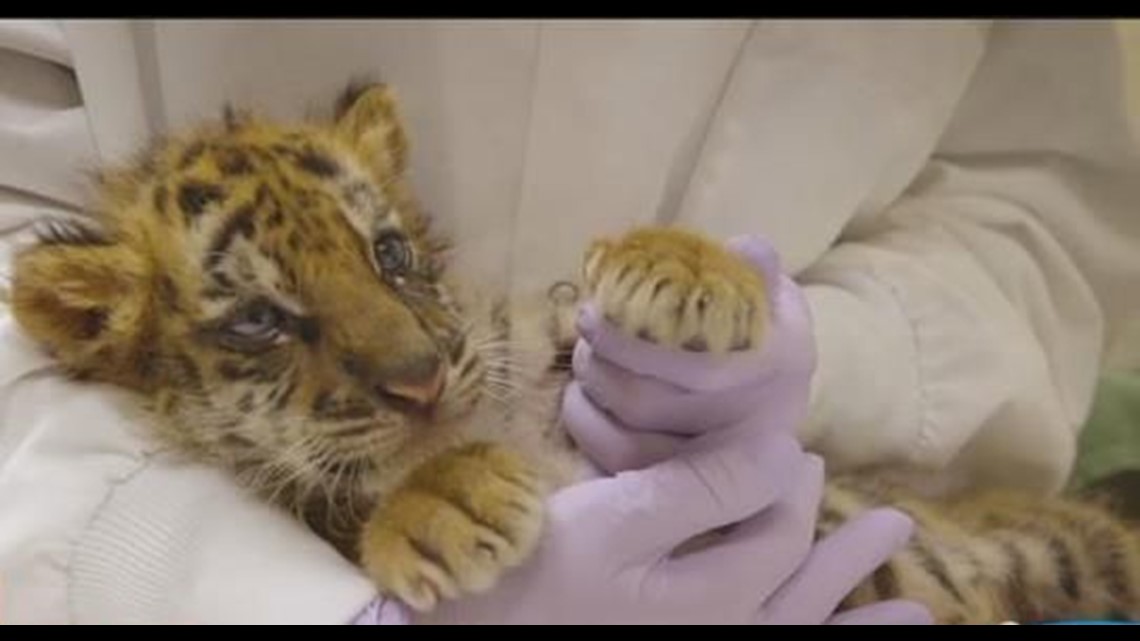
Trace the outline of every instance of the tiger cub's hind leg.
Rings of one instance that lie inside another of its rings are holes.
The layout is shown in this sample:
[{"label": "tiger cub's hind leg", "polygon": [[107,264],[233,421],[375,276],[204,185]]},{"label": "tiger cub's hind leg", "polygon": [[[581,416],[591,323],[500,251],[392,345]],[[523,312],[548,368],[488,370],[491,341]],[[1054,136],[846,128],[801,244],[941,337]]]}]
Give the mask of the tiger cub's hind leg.
[{"label": "tiger cub's hind leg", "polygon": [[[1053,498],[1049,499],[1002,492],[986,492],[946,504],[929,503],[895,493],[875,496],[873,503],[894,505],[916,519],[914,540],[848,597],[845,608],[897,597],[917,601],[929,607],[938,623],[1027,623],[1082,619],[1113,619],[1140,620],[1137,596],[1140,591],[1140,550],[1135,532],[1106,511],[1092,505]],[[828,490],[820,531],[825,531],[873,504],[867,495],[841,485]]]},{"label": "tiger cub's hind leg", "polygon": [[986,568],[994,565],[994,547],[977,546],[972,536],[929,506],[907,498],[883,496],[852,479],[841,478],[827,484],[817,534],[821,538],[861,513],[874,507],[889,505],[909,515],[915,522],[915,532],[909,544],[859,585],[843,602],[842,610],[888,600],[903,599],[921,603],[929,609],[937,624],[975,624],[1000,622],[1002,614],[990,582],[985,575]]}]

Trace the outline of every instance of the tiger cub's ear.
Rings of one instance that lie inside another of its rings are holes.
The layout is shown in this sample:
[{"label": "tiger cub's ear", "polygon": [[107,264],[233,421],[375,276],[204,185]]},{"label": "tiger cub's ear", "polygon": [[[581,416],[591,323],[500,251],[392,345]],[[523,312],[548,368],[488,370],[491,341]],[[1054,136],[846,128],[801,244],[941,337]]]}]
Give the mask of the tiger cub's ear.
[{"label": "tiger cub's ear", "polygon": [[134,251],[86,230],[76,231],[52,227],[48,234],[42,234],[39,243],[19,253],[14,262],[11,296],[13,315],[23,331],[46,348],[68,369],[109,382],[137,385],[139,372],[132,371],[151,301],[146,265]]},{"label": "tiger cub's ear", "polygon": [[377,172],[379,181],[402,174],[406,168],[408,153],[408,141],[397,104],[397,99],[390,87],[384,84],[359,82],[351,85],[343,92],[336,105],[336,134],[359,154],[373,172]]}]

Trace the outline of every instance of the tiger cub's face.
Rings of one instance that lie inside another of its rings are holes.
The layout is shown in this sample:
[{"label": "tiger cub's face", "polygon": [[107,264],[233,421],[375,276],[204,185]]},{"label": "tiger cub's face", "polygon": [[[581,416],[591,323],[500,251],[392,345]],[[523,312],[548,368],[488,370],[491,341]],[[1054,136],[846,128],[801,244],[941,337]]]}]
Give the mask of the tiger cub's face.
[{"label": "tiger cub's face", "polygon": [[245,116],[165,141],[129,167],[102,175],[99,230],[56,226],[17,258],[13,288],[14,312],[22,327],[75,373],[142,392],[165,420],[160,421],[166,439],[198,455],[239,467],[252,466],[261,474],[306,485],[365,468],[399,452],[409,441],[472,409],[487,387],[487,363],[443,281],[442,241],[432,236],[403,179],[407,143],[390,92],[380,85],[347,91],[330,123],[285,126]]}]

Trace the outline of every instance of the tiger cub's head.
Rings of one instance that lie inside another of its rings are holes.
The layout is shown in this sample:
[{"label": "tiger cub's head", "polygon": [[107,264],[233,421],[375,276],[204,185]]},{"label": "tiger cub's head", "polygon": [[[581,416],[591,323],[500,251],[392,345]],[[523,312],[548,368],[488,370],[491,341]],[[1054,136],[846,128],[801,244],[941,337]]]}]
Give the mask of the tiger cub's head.
[{"label": "tiger cub's head", "polygon": [[140,392],[164,420],[157,421],[165,439],[197,455],[235,465],[278,466],[283,474],[314,483],[353,466],[373,465],[426,431],[470,410],[488,389],[488,357],[444,282],[443,242],[432,234],[405,181],[408,143],[391,90],[376,84],[349,88],[338,102],[335,117],[321,123],[285,124],[227,111],[225,119],[163,140],[134,161],[100,174],[97,227],[54,225],[15,260],[12,293],[13,312],[24,331],[47,348],[73,374]]}]

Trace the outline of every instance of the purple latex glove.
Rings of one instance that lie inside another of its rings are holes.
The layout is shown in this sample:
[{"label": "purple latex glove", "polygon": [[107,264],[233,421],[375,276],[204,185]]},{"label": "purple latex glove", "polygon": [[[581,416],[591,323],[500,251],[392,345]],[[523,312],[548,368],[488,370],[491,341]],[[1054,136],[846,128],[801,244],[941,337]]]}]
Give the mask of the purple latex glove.
[{"label": "purple latex glove", "polygon": [[[892,602],[831,616],[841,599],[908,539],[913,525],[907,517],[890,510],[873,510],[841,528],[820,543],[811,545],[823,483],[823,465],[817,457],[804,453],[790,434],[745,428],[722,431],[692,440],[675,458],[647,468],[582,483],[560,491],[550,501],[548,527],[536,555],[485,594],[443,603],[429,615],[412,615],[416,624],[695,624],[928,623],[929,617],[923,608],[905,602]],[[672,554],[676,547],[695,536],[731,524],[738,524],[713,546],[680,556]]]},{"label": "purple latex glove", "polygon": [[780,270],[779,258],[771,246],[757,237],[741,237],[729,241],[729,247],[747,259],[762,274],[768,286],[771,319],[760,349],[718,356],[670,349],[630,336],[608,323],[591,303],[584,305],[577,324],[581,335],[573,356],[575,381],[567,388],[562,415],[570,432],[596,465],[609,472],[634,469],[668,458],[693,436],[737,424],[749,416],[757,420],[761,429],[790,434],[805,419],[816,358],[811,318],[806,301],[798,285]]}]

